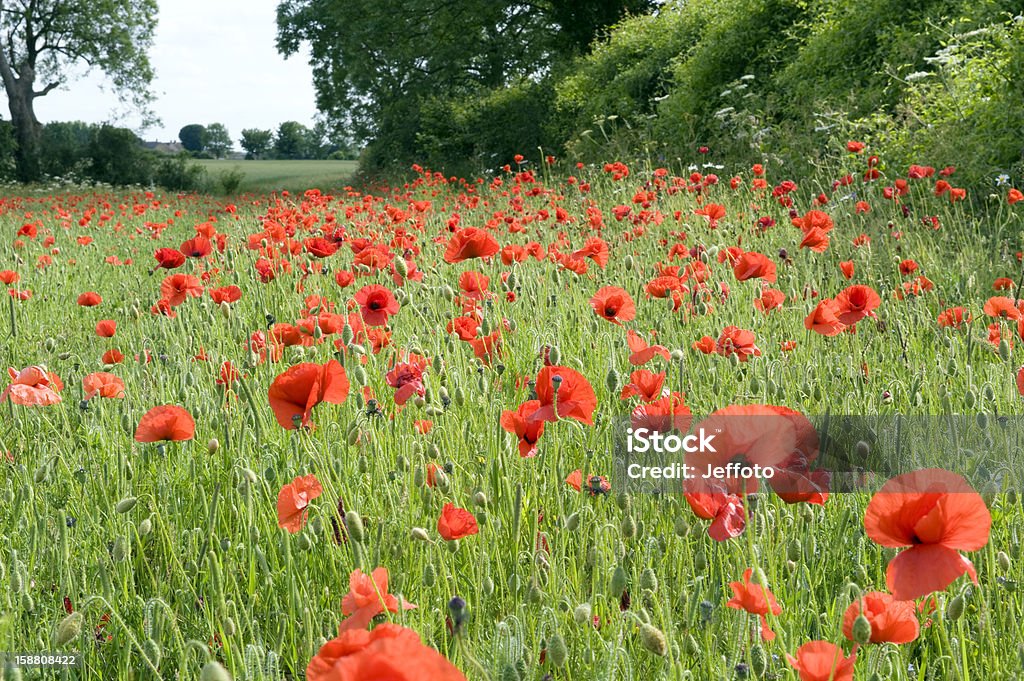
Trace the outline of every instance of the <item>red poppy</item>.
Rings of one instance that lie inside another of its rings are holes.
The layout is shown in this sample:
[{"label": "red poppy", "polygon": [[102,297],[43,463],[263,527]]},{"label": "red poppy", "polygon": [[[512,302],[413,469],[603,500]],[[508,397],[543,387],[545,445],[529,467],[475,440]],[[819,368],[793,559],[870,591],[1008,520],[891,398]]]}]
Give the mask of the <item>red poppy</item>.
[{"label": "red poppy", "polygon": [[823,641],[811,641],[801,646],[797,651],[796,656],[786,655],[787,661],[798,672],[800,681],[852,681],[856,656],[855,652],[846,658],[841,648],[829,642]]},{"label": "red poppy", "polygon": [[715,344],[715,351],[722,356],[736,355],[741,362],[746,362],[750,356],[761,356],[761,350],[755,346],[755,334],[751,331],[742,329],[736,326],[726,326],[721,333]]},{"label": "red poppy", "polygon": [[843,622],[843,632],[847,639],[854,641],[853,633],[854,621],[862,613],[871,625],[870,642],[903,644],[915,640],[919,634],[919,624],[914,603],[910,601],[901,601],[886,593],[873,591],[866,593],[850,605],[845,612]]},{"label": "red poppy", "polygon": [[597,265],[603,269],[606,265],[609,258],[609,248],[607,243],[602,239],[598,237],[592,237],[586,240],[584,247],[573,252],[570,257],[577,258],[591,258]]},{"label": "red poppy", "polygon": [[859,154],[864,150],[866,145],[864,143],[857,141],[848,141],[846,146],[847,150],[851,153],[855,153]]},{"label": "red poppy", "polygon": [[102,320],[96,324],[95,331],[97,336],[105,338],[112,338],[116,333],[116,328],[117,326],[116,321],[110,320]]},{"label": "red poppy", "polygon": [[488,258],[496,254],[500,249],[499,245],[493,235],[486,231],[475,227],[468,227],[455,232],[449,241],[444,256],[444,260],[449,263],[456,263],[475,258]]},{"label": "red poppy", "polygon": [[1024,200],[1024,194],[1019,190],[1015,188],[1011,188],[1008,192],[1007,201],[1009,205],[1013,205],[1020,201]]},{"label": "red poppy", "polygon": [[421,642],[418,634],[412,630],[390,623],[384,623],[369,631],[362,629],[349,629],[339,632],[339,636],[324,644],[310,662],[306,670],[306,681],[356,681],[360,679],[386,679],[390,681],[466,681],[466,677],[437,651]]},{"label": "red poppy", "polygon": [[628,293],[623,288],[612,286],[606,286],[598,290],[590,300],[590,305],[596,314],[600,317],[615,324],[621,325],[621,323],[633,320],[636,315],[635,303]]},{"label": "red poppy", "polygon": [[666,372],[655,373],[644,369],[631,372],[629,383],[623,387],[620,393],[620,399],[624,400],[637,395],[644,402],[650,402],[662,396],[662,390],[666,376]]},{"label": "red poppy", "polygon": [[846,328],[839,318],[840,309],[833,299],[822,299],[814,309],[805,319],[805,328],[825,336],[830,337],[838,335]]},{"label": "red poppy", "polygon": [[926,469],[901,475],[889,480],[873,497],[867,507],[864,523],[868,536],[883,546],[894,548],[908,547],[890,562],[887,571],[887,586],[894,597],[901,600],[911,600],[945,588],[965,572],[977,583],[977,577],[972,563],[957,551],[978,551],[988,542],[992,518],[982,498],[962,476],[940,469]]},{"label": "red poppy", "polygon": [[347,270],[340,270],[335,273],[335,280],[338,286],[342,288],[346,288],[354,283],[355,277],[351,271]]},{"label": "red poppy", "polygon": [[79,306],[88,307],[96,306],[102,303],[102,298],[97,292],[85,292],[78,296],[77,303]]},{"label": "red poppy", "polygon": [[479,533],[479,528],[477,522],[473,514],[466,510],[455,506],[450,502],[445,504],[439,517],[437,525],[438,533],[447,541],[456,540]]},{"label": "red poppy", "polygon": [[846,326],[852,326],[867,316],[875,316],[874,311],[881,303],[881,298],[871,287],[864,285],[853,285],[838,294],[834,300],[839,321]]},{"label": "red poppy", "polygon": [[712,521],[707,533],[716,541],[724,541],[742,534],[745,528],[746,515],[742,499],[738,495],[727,493],[724,486],[712,481],[693,486],[685,492],[685,497],[693,512],[700,518]]},{"label": "red poppy", "polygon": [[395,401],[398,406],[404,405],[413,395],[424,397],[426,388],[424,383],[423,375],[428,365],[425,359],[417,356],[410,356],[409,361],[395,364],[386,376],[387,384],[396,389]]},{"label": "red poppy", "polygon": [[777,279],[777,272],[775,263],[765,255],[755,252],[744,252],[736,261],[733,270],[734,275],[738,281],[743,281],[760,278],[769,283],[774,283]]},{"label": "red poppy", "polygon": [[800,248],[808,248],[815,252],[821,253],[827,250],[830,243],[830,239],[827,233],[820,228],[815,227],[803,233],[805,234],[799,245]]},{"label": "red poppy", "polygon": [[10,385],[0,394],[0,403],[9,398],[12,403],[25,406],[48,406],[62,402],[62,397],[58,394],[63,388],[63,384],[56,375],[47,371],[45,367],[39,366],[30,366],[19,371],[9,367],[8,372],[11,381]]},{"label": "red poppy", "polygon": [[785,301],[786,297],[782,291],[770,288],[763,288],[758,299],[754,299],[754,308],[767,314],[775,310],[781,309]]},{"label": "red poppy", "polygon": [[195,422],[189,412],[180,406],[172,405],[164,405],[151,408],[140,420],[133,438],[138,442],[147,443],[162,441],[185,441],[190,440],[194,437],[195,429]]},{"label": "red poppy", "polygon": [[990,297],[985,304],[983,310],[986,315],[997,318],[1005,318],[1011,320],[1017,320],[1022,316],[1015,300],[1008,297]]},{"label": "red poppy", "polygon": [[180,273],[167,276],[160,285],[161,300],[166,300],[171,307],[175,307],[183,303],[189,296],[197,298],[202,296],[204,289],[200,280],[196,276]]},{"label": "red poppy", "polygon": [[212,252],[212,245],[209,239],[203,236],[197,236],[182,243],[179,250],[184,256],[194,258],[200,258],[205,257]]},{"label": "red poppy", "polygon": [[522,403],[516,411],[507,410],[503,411],[500,420],[500,424],[503,429],[519,438],[518,449],[521,457],[531,457],[536,455],[536,445],[543,433],[545,425],[545,421],[530,421],[529,416],[538,410],[540,405],[539,401],[532,400]]},{"label": "red poppy", "polygon": [[843,275],[847,280],[851,279],[854,275],[855,271],[855,265],[854,261],[850,260],[851,261],[844,261],[840,262],[839,266],[841,271]]},{"label": "red poppy", "polygon": [[185,255],[179,251],[171,248],[160,248],[155,251],[154,256],[158,263],[157,268],[174,269],[183,265],[186,259]]},{"label": "red poppy", "polygon": [[596,396],[592,387],[584,376],[572,369],[562,366],[545,366],[540,371],[535,383],[535,388],[539,404],[538,409],[529,417],[529,421],[556,421],[561,418],[571,418],[587,425],[593,425],[592,415],[597,405]]},{"label": "red poppy", "polygon": [[761,627],[761,637],[765,642],[774,640],[776,635],[770,628],[766,617],[769,612],[775,616],[781,615],[782,607],[778,604],[775,597],[766,585],[752,583],[751,579],[753,571],[750,567],[744,571],[742,581],[733,581],[729,585],[734,595],[727,603],[728,607],[742,610],[760,617]]},{"label": "red poppy", "polygon": [[0,281],[5,285],[12,285],[20,280],[20,276],[17,272],[10,270],[2,270],[0,273]]},{"label": "red poppy", "polygon": [[296,477],[292,482],[282,486],[277,499],[278,526],[293,534],[300,531],[305,523],[309,503],[321,495],[323,490],[321,485],[315,475],[310,474],[303,477]]},{"label": "red poppy", "polygon": [[479,301],[493,295],[488,292],[488,288],[490,281],[489,277],[479,272],[472,271],[462,272],[459,278],[459,285],[462,296],[467,299]]},{"label": "red poppy", "polygon": [[646,341],[636,332],[632,330],[627,330],[627,345],[631,353],[628,361],[633,365],[637,366],[645,364],[656,356],[660,356],[667,361],[670,359],[670,353],[666,347],[659,345],[648,345]]},{"label": "red poppy", "polygon": [[[348,618],[342,622],[339,631],[364,630],[376,616],[385,612],[397,613],[399,609],[399,602],[396,596],[388,593],[389,572],[385,567],[377,567],[369,576],[357,568],[349,576],[349,592],[341,599],[342,614]],[[403,601],[401,605],[404,610],[416,609],[417,605]]]},{"label": "red poppy", "polygon": [[335,254],[339,248],[339,244],[321,237],[309,238],[304,240],[303,245],[306,251],[311,255],[317,258],[326,258]]},{"label": "red poppy", "polygon": [[377,285],[366,285],[355,294],[355,301],[360,307],[360,314],[364,322],[370,326],[385,326],[388,322],[389,316],[396,314],[401,307],[390,290],[383,286]]},{"label": "red poppy", "polygon": [[276,377],[268,390],[269,403],[279,424],[287,430],[312,426],[310,418],[312,409],[322,402],[340,404],[344,402],[349,392],[349,383],[344,368],[335,360],[331,360],[323,365],[312,363],[302,363],[291,367]]},{"label": "red poppy", "polygon": [[83,390],[86,401],[96,396],[106,398],[121,399],[125,397],[125,386],[122,379],[113,374],[105,372],[95,372],[88,375],[83,378]]},{"label": "red poppy", "polygon": [[219,305],[223,303],[233,303],[239,301],[242,294],[241,290],[238,286],[233,285],[209,290],[211,298],[215,304]]}]

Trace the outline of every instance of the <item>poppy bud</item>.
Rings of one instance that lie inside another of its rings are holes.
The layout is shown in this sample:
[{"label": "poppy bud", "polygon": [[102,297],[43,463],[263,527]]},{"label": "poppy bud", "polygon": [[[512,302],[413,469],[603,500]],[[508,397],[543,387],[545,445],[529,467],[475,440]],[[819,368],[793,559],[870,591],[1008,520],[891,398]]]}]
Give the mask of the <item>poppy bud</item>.
[{"label": "poppy bud", "polygon": [[611,368],[606,377],[606,386],[611,393],[617,393],[620,382],[620,374],[613,368]]},{"label": "poppy bud", "polygon": [[115,507],[115,512],[119,514],[123,514],[132,510],[135,506],[137,502],[137,497],[126,497],[118,502]]},{"label": "poppy bud", "polygon": [[565,641],[560,635],[554,634],[547,643],[547,658],[551,661],[552,665],[559,668],[564,666],[567,659],[568,653]]},{"label": "poppy bud", "polygon": [[616,498],[616,503],[619,509],[627,513],[631,510],[632,504],[631,495],[627,492],[620,492]]},{"label": "poppy bud", "polygon": [[690,529],[689,521],[684,516],[680,515],[675,518],[674,523],[674,531],[677,536],[681,537],[686,536]]},{"label": "poppy bud", "polygon": [[44,462],[35,470],[33,478],[36,484],[40,484],[44,482],[48,476],[49,470],[48,463]]},{"label": "poppy bud", "polygon": [[999,551],[997,555],[997,561],[999,565],[1000,569],[1006,572],[1010,571],[1012,564],[1010,557],[1003,551]]},{"label": "poppy bud", "polygon": [[658,581],[654,569],[648,568],[641,573],[640,584],[641,589],[652,591],[656,591],[658,586]]},{"label": "poppy bud", "polygon": [[145,657],[154,667],[158,666],[163,653],[158,643],[151,638],[144,640],[142,647],[143,653]]},{"label": "poppy bud", "polygon": [[482,581],[482,590],[485,595],[489,596],[493,594],[495,589],[495,585],[493,579],[489,575],[484,577]]},{"label": "poppy bud", "polygon": [[454,299],[455,295],[453,290],[450,286],[446,284],[441,289],[441,294],[447,301],[451,301]]},{"label": "poppy bud", "polygon": [[658,629],[649,624],[643,624],[640,628],[640,639],[643,647],[652,653],[658,656],[664,656],[667,651],[667,642],[663,633]]},{"label": "poppy bud", "polygon": [[588,568],[592,568],[596,566],[597,562],[597,551],[596,546],[592,545],[588,547],[587,552],[585,556],[585,564]]},{"label": "poppy bud", "polygon": [[465,403],[465,392],[460,385],[455,388],[453,396],[453,400],[456,406],[462,407]]},{"label": "poppy bud", "polygon": [[703,552],[699,552],[694,555],[694,569],[697,574],[703,574],[706,570],[708,566],[707,559]]},{"label": "poppy bud", "polygon": [[768,658],[765,650],[760,644],[756,644],[751,647],[750,654],[750,664],[751,668],[754,672],[756,678],[762,678],[767,670],[768,662]]},{"label": "poppy bud", "polygon": [[433,587],[436,582],[436,571],[434,567],[431,563],[427,563],[424,567],[422,577],[422,582],[424,586],[428,588]]},{"label": "poppy bud", "polygon": [[574,531],[579,528],[580,521],[578,512],[574,512],[566,518],[564,524],[565,528],[569,531]]},{"label": "poppy bud", "polygon": [[115,562],[122,562],[130,557],[130,548],[127,542],[123,536],[119,536],[115,539],[112,553],[112,557]]},{"label": "poppy bud", "polygon": [[972,409],[975,407],[977,400],[977,396],[973,390],[968,390],[964,396],[965,404],[968,409]]},{"label": "poppy bud", "polygon": [[627,585],[627,575],[625,569],[619,564],[615,569],[611,578],[609,586],[610,595],[617,599],[621,596]]},{"label": "poppy bud", "polygon": [[486,495],[481,491],[479,491],[474,494],[473,499],[474,503],[478,506],[482,507],[486,507],[488,501]]},{"label": "poppy bud", "polygon": [[221,664],[215,661],[210,661],[203,666],[200,676],[200,681],[231,681],[231,676]]},{"label": "poppy bud", "polygon": [[75,639],[80,635],[84,617],[80,611],[76,611],[65,617],[57,626],[55,638],[55,646],[61,647]]},{"label": "poppy bud", "polygon": [[1008,340],[1004,338],[1000,340],[998,348],[998,353],[1000,357],[1003,361],[1008,361],[1010,358],[1011,350]]},{"label": "poppy bud", "polygon": [[620,526],[623,538],[627,540],[633,539],[637,534],[637,524],[632,515],[628,514],[624,516]]},{"label": "poppy bud", "polygon": [[[561,365],[561,356],[559,347],[556,344],[549,347],[548,355],[548,359],[551,365]],[[561,376],[555,375],[552,380],[559,379],[559,384],[561,381]]]},{"label": "poppy bud", "polygon": [[538,605],[544,601],[544,593],[540,586],[535,582],[532,582],[527,595],[527,602],[534,605]]},{"label": "poppy bud", "polygon": [[352,541],[358,544],[362,544],[365,537],[365,532],[363,523],[359,514],[354,511],[349,511],[345,513],[344,522]]},{"label": "poppy bud", "polygon": [[763,570],[759,566],[753,570],[751,582],[755,584],[764,588],[768,588],[768,582],[767,577]]},{"label": "poppy bud", "polygon": [[573,614],[573,618],[576,623],[581,626],[584,626],[592,624],[592,609],[590,603],[583,603],[575,607]]},{"label": "poppy bud", "polygon": [[152,530],[152,522],[150,518],[147,518],[140,522],[137,530],[140,537],[143,537],[149,534]]},{"label": "poppy bud", "polygon": [[800,541],[796,539],[791,539],[787,545],[787,559],[793,562],[799,562],[802,557],[802,547]]},{"label": "poppy bud", "polygon": [[867,644],[870,640],[872,632],[872,627],[870,621],[861,613],[854,621],[852,628],[852,635],[855,642],[861,645]]},{"label": "poppy bud", "polygon": [[984,502],[988,508],[992,508],[999,490],[999,484],[992,480],[989,480],[980,491],[980,493]]},{"label": "poppy bud", "polygon": [[945,615],[948,620],[955,621],[959,619],[963,614],[965,606],[965,602],[962,595],[958,595],[950,601],[946,608]]},{"label": "poppy bud", "polygon": [[976,421],[980,429],[985,430],[988,428],[989,421],[988,420],[988,415],[984,412],[979,412],[976,416]]},{"label": "poppy bud", "polygon": [[430,542],[430,537],[428,532],[426,529],[418,527],[414,527],[411,531],[411,537],[414,539],[425,542]]}]

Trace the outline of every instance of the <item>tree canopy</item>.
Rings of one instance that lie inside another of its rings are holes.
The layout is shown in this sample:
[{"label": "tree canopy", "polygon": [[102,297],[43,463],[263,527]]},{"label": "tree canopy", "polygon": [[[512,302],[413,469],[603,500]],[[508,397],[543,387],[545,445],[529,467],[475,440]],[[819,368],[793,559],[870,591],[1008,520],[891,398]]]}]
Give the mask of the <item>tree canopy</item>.
[{"label": "tree canopy", "polygon": [[656,3],[652,0],[600,0],[584,3],[573,0],[538,0],[529,3],[504,0],[283,0],[278,7],[278,49],[287,56],[296,53],[302,43],[309,43],[319,109],[334,122],[344,121],[357,137],[407,148],[414,142],[421,105],[432,98],[458,96],[485,90],[495,90],[517,81],[541,78],[559,63],[585,50],[596,36],[627,13],[649,11]]},{"label": "tree canopy", "polygon": [[38,179],[40,170],[39,149],[39,125],[32,102],[64,84],[76,71],[97,69],[105,74],[121,99],[135,106],[149,119],[151,95],[149,87],[154,75],[147,53],[152,44],[158,10],[156,0],[0,0],[0,81],[7,96],[17,143],[16,161],[19,179],[30,181]]}]

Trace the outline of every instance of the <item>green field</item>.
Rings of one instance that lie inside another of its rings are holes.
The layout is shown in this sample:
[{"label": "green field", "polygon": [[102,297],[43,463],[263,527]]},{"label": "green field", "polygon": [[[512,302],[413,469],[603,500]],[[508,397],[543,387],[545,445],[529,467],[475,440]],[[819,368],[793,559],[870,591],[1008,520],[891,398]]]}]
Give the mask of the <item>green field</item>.
[{"label": "green field", "polygon": [[284,190],[294,191],[310,187],[316,187],[324,189],[336,189],[344,186],[356,170],[357,161],[311,160],[266,160],[244,161],[218,160],[200,160],[196,161],[206,169],[211,181],[216,183],[221,175],[236,169],[246,174],[240,186],[240,192],[272,192]]}]

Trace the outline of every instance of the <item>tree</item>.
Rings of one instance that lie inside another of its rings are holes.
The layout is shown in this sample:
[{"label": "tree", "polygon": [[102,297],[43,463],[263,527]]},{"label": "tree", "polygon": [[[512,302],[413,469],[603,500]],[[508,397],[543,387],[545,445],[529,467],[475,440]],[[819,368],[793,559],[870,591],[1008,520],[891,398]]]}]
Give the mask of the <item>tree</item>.
[{"label": "tree", "polygon": [[286,159],[299,159],[306,157],[306,144],[309,132],[306,126],[294,121],[287,121],[280,124],[274,142],[274,151],[277,158]]},{"label": "tree", "polygon": [[[0,79],[7,98],[17,145],[15,157],[18,179],[26,182],[38,180],[40,176],[40,125],[34,110],[34,100],[48,94],[65,82],[73,66],[84,66],[89,70],[97,69],[107,75],[120,99],[137,107],[149,121],[153,119],[148,106],[152,98],[149,87],[154,75],[147,54],[152,44],[158,9],[156,0],[0,0]],[[38,90],[37,83],[46,83]]]},{"label": "tree", "polygon": [[270,150],[273,140],[273,131],[251,128],[242,130],[240,142],[241,147],[247,152],[246,158],[251,159],[256,159],[264,155]]},{"label": "tree", "polygon": [[179,132],[179,138],[184,148],[189,152],[198,153],[206,149],[207,143],[207,130],[205,126],[198,124],[190,124],[183,127]]},{"label": "tree", "polygon": [[217,158],[222,158],[233,149],[233,141],[226,127],[220,123],[212,123],[206,127],[206,149]]},{"label": "tree", "polygon": [[288,56],[296,53],[302,43],[309,43],[318,108],[333,122],[347,125],[360,140],[372,139],[387,148],[386,154],[408,154],[415,145],[422,104],[433,98],[455,98],[483,91],[497,90],[518,81],[542,78],[559,64],[586,50],[594,38],[628,12],[644,12],[655,6],[655,0],[537,0],[520,2],[513,0],[281,0],[277,10],[279,51]]}]

